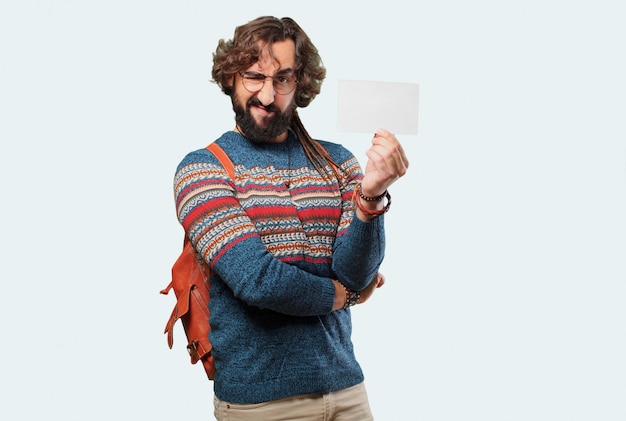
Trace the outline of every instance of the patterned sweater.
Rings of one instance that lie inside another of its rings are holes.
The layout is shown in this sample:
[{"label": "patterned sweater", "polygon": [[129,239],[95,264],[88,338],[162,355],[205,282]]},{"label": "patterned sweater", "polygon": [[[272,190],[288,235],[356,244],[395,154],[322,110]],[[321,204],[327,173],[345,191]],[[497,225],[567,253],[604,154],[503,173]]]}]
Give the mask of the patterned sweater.
[{"label": "patterned sweater", "polygon": [[217,141],[234,163],[235,179],[231,180],[216,158],[206,148],[189,153],[178,166],[174,181],[175,200],[178,218],[199,254],[216,272],[211,278],[211,338],[216,367],[213,391],[220,399],[235,403],[256,403],[302,394],[330,392],[363,382],[363,373],[355,358],[351,338],[351,318],[349,309],[333,311],[334,287],[331,279],[337,279],[350,289],[361,290],[372,280],[382,262],[384,251],[384,231],[383,216],[365,223],[355,217],[351,197],[355,183],[363,177],[357,159],[341,145],[319,141],[344,171],[346,183],[329,185],[315,170],[292,131],[286,141],[278,144],[254,144],[235,132],[226,132]]}]

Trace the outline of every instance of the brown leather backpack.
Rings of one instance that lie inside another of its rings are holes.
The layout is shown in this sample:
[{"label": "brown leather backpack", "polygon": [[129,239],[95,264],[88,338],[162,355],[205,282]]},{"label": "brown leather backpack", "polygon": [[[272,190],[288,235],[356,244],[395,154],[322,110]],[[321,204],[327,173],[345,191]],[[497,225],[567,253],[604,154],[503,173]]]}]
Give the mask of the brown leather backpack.
[{"label": "brown leather backpack", "polygon": [[[198,258],[196,251],[185,234],[183,250],[172,268],[172,280],[168,286],[159,292],[166,295],[173,287],[177,302],[165,327],[169,349],[173,347],[173,327],[177,320],[181,319],[188,342],[187,347],[193,365],[201,360],[209,380],[213,380],[215,373],[214,359],[211,353],[212,347],[209,338],[210,326],[209,322],[210,314],[208,306],[210,298],[209,292],[210,288],[209,279],[210,269],[204,261]],[[212,143],[206,147],[218,158],[230,177],[234,181],[234,169],[232,163],[224,151],[216,143]]]}]

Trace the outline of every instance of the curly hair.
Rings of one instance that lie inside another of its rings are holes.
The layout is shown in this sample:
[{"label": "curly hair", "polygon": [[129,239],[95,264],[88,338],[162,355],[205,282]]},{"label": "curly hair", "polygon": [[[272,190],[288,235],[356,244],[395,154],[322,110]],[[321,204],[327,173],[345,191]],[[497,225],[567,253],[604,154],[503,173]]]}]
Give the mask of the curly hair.
[{"label": "curly hair", "polygon": [[296,66],[295,73],[298,80],[294,97],[295,105],[299,107],[307,107],[319,92],[326,74],[326,70],[319,55],[318,51],[308,36],[293,19],[286,17],[280,19],[272,16],[262,16],[236,28],[233,39],[229,40],[221,39],[213,56],[212,78],[224,93],[231,96],[233,92],[233,79],[236,73],[246,69],[258,61],[264,47],[268,46],[271,55],[271,45],[278,41],[283,41],[290,38],[294,41],[296,49]]},{"label": "curly hair", "polygon": [[[272,16],[262,16],[236,28],[233,39],[229,40],[221,39],[213,56],[212,79],[226,95],[232,96],[234,90],[233,85],[235,74],[240,71],[248,68],[258,61],[264,48],[268,47],[269,54],[272,55],[271,45],[278,41],[283,41],[290,38],[295,42],[296,64],[295,73],[298,81],[294,98],[294,106],[305,108],[320,93],[322,83],[326,75],[326,70],[317,49],[308,36],[293,19],[286,17],[280,19]],[[290,126],[296,135],[309,159],[319,173],[331,184],[334,177],[340,185],[343,178],[341,169],[320,144],[310,136],[301,121],[296,109],[294,109]]]}]

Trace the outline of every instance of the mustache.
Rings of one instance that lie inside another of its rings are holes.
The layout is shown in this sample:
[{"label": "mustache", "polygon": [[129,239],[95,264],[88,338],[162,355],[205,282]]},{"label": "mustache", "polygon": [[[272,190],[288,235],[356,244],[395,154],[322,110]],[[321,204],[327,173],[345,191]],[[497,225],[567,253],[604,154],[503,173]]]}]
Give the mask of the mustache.
[{"label": "mustache", "polygon": [[252,106],[256,106],[264,109],[268,112],[280,113],[280,109],[273,103],[270,104],[266,106],[262,104],[258,98],[254,97],[247,102],[247,104],[248,108]]}]

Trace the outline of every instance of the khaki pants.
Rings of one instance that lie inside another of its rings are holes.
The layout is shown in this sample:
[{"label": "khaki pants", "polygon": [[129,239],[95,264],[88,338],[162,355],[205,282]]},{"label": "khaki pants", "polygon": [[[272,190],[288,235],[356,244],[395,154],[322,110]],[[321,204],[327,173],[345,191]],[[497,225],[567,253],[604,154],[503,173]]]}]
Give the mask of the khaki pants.
[{"label": "khaki pants", "polygon": [[218,421],[369,421],[373,420],[364,383],[355,386],[326,394],[301,395],[262,403],[245,405],[229,403],[214,397],[214,415]]}]

